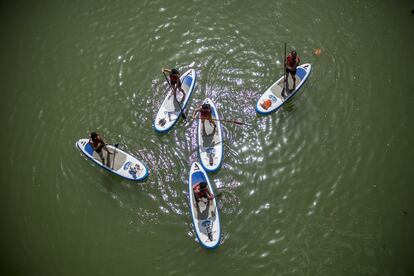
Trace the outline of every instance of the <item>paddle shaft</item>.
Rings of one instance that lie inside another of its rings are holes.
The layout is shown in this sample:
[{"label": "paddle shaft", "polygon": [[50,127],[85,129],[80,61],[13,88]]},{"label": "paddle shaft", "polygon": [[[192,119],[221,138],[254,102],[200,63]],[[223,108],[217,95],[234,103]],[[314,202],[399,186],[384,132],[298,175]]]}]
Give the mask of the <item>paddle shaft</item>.
[{"label": "paddle shaft", "polygon": [[[249,125],[249,124],[233,120],[218,119],[210,118],[215,121],[226,122],[234,123],[240,125]],[[200,117],[195,117],[197,118],[193,118],[196,119],[200,119]]]},{"label": "paddle shaft", "polygon": [[114,145],[114,150],[113,154],[114,156],[113,157],[112,166],[111,166],[113,171],[114,167],[115,158],[116,154],[117,144]]},{"label": "paddle shaft", "polygon": [[182,118],[185,120],[187,120],[187,119],[181,106],[177,98],[176,99],[176,94],[173,88],[164,71],[163,70],[163,74],[165,78],[171,89],[174,96],[174,98],[176,101],[180,109]]},{"label": "paddle shaft", "polygon": [[286,85],[287,79],[286,64],[286,52],[287,44],[285,41],[284,48],[284,62],[283,60],[284,66],[284,82],[283,93],[286,94]]}]

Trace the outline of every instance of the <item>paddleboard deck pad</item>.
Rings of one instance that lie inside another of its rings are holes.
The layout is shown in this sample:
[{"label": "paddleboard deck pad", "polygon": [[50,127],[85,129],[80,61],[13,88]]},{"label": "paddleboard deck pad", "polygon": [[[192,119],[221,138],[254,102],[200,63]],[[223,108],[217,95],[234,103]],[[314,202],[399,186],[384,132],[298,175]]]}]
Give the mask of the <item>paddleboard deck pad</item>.
[{"label": "paddleboard deck pad", "polygon": [[219,246],[221,234],[221,227],[219,217],[219,212],[215,197],[212,201],[205,198],[200,199],[197,205],[193,189],[193,187],[202,181],[207,182],[209,191],[214,195],[212,187],[206,172],[198,162],[194,162],[191,167],[188,183],[188,190],[190,210],[196,235],[199,242],[202,246],[208,249],[213,249]]},{"label": "paddleboard deck pad", "polygon": [[[199,155],[203,168],[208,172],[214,172],[220,169],[222,164],[223,156],[223,152],[222,133],[220,121],[216,107],[212,101],[208,98],[204,100],[203,104],[206,103],[210,105],[211,109],[212,117],[216,125],[215,130],[212,123],[205,119],[203,123],[199,117],[198,122],[198,139]],[[204,122],[205,133],[206,135],[203,134],[203,129],[202,125]]]},{"label": "paddleboard deck pad", "polygon": [[[158,132],[166,132],[170,130],[176,123],[185,109],[194,89],[196,78],[194,69],[188,69],[185,73],[181,75],[180,79],[182,84],[182,88],[185,92],[185,97],[186,98],[182,99],[183,95],[182,92],[177,89],[176,94],[178,98],[174,97],[172,90],[170,86],[168,86],[168,93],[161,106],[159,109],[153,124],[154,129]],[[180,101],[180,103],[177,102]]]},{"label": "paddleboard deck pad", "polygon": [[257,113],[264,115],[269,114],[277,110],[286,102],[296,94],[307,79],[311,71],[311,64],[307,63],[297,67],[296,76],[296,86],[293,90],[293,79],[289,74],[288,78],[287,85],[288,89],[283,98],[282,93],[284,89],[284,75],[279,79],[267,89],[257,102],[256,107]]},{"label": "paddleboard deck pad", "polygon": [[108,154],[107,150],[102,149],[105,164],[101,161],[103,161],[97,152],[94,151],[92,146],[89,142],[89,139],[81,139],[76,142],[76,147],[89,159],[101,167],[115,174],[127,179],[132,180],[138,181],[143,180],[148,177],[148,170],[146,166],[140,161],[131,155],[111,145],[106,146],[111,154]]}]

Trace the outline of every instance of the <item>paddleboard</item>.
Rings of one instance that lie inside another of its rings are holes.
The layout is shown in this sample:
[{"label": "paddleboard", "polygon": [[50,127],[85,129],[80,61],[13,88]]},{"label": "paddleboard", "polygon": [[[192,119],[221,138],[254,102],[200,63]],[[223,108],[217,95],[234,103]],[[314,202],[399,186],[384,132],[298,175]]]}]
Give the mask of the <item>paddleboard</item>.
[{"label": "paddleboard", "polygon": [[188,183],[188,190],[190,210],[196,235],[199,242],[202,246],[208,249],[213,249],[219,246],[221,234],[221,227],[219,217],[219,212],[215,198],[209,201],[204,198],[200,199],[197,208],[193,187],[200,182],[203,181],[207,182],[207,187],[214,196],[214,192],[206,172],[204,171],[202,167],[198,162],[194,162],[191,167]]},{"label": "paddleboard", "polygon": [[[182,87],[186,94],[185,99],[178,103],[172,92],[172,89],[168,85],[168,93],[161,106],[159,109],[153,124],[154,129],[158,132],[166,132],[170,130],[176,123],[185,109],[194,89],[195,83],[195,78],[196,78],[194,69],[188,69],[185,73],[181,75],[180,79],[182,84]],[[182,95],[181,91],[177,91],[177,96],[178,100],[182,100]]]},{"label": "paddleboard", "polygon": [[[107,164],[103,164],[101,159],[99,155],[94,151],[92,146],[89,142],[89,139],[81,139],[76,142],[77,148],[88,158],[104,169],[122,177],[127,179],[132,180],[138,181],[143,180],[148,176],[148,170],[146,166],[140,161],[131,155],[111,145],[107,145],[108,150],[113,154],[108,155],[107,151],[102,150],[105,161]],[[108,165],[107,161],[110,160]]]},{"label": "paddleboard", "polygon": [[288,86],[288,96],[284,98],[282,95],[283,88],[284,76],[279,79],[267,89],[257,102],[256,107],[257,113],[264,115],[269,114],[276,111],[286,102],[296,94],[307,79],[311,71],[311,64],[306,63],[297,67],[296,78],[296,86],[293,91],[293,80],[289,74],[287,86]]},{"label": "paddleboard", "polygon": [[199,155],[201,162],[202,167],[208,172],[214,172],[220,169],[222,163],[223,157],[223,148],[222,133],[220,121],[216,107],[212,101],[208,98],[202,102],[211,105],[212,114],[212,118],[216,124],[216,128],[214,132],[214,126],[208,120],[204,120],[205,131],[207,135],[203,135],[202,126],[202,121],[199,117],[198,122],[198,141]]}]

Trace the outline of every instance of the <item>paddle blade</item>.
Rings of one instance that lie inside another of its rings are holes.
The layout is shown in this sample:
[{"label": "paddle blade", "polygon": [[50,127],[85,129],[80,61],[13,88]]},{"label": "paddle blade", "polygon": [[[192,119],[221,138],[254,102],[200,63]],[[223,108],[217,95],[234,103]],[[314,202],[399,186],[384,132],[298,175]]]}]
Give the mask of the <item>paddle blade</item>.
[{"label": "paddle blade", "polygon": [[243,123],[245,122],[235,121],[231,121],[231,122],[236,124],[239,125],[245,125],[249,126],[251,124]]}]

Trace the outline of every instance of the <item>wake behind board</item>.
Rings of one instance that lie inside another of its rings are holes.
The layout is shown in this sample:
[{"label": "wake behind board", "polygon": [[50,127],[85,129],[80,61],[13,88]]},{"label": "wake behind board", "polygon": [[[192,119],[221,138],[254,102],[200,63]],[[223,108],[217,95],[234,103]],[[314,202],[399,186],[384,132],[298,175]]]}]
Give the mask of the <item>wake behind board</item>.
[{"label": "wake behind board", "polygon": [[286,102],[296,94],[307,79],[311,71],[311,64],[306,63],[297,67],[296,78],[296,87],[292,92],[293,86],[293,80],[289,74],[287,86],[288,86],[287,93],[288,97],[282,98],[282,94],[284,83],[284,75],[279,79],[267,89],[257,102],[256,107],[256,111],[260,114],[264,115],[269,114],[277,110]]},{"label": "wake behind board", "polygon": [[206,103],[210,105],[211,107],[212,118],[216,124],[216,128],[214,132],[214,126],[208,120],[204,120],[205,131],[207,135],[203,135],[202,126],[202,121],[199,117],[198,122],[198,137],[199,155],[203,168],[208,172],[214,172],[220,169],[222,163],[223,157],[223,152],[222,133],[220,121],[217,110],[213,102],[208,98],[204,100],[203,104]]},{"label": "wake behind board", "polygon": [[207,182],[209,191],[214,195],[213,189],[206,173],[198,162],[194,162],[191,167],[188,183],[188,190],[190,210],[196,235],[198,240],[202,246],[208,249],[213,249],[219,246],[221,234],[221,227],[219,217],[219,212],[215,198],[209,201],[204,198],[200,199],[197,208],[193,187],[200,182],[203,181]]},{"label": "wake behind board", "polygon": [[106,150],[102,150],[104,159],[106,164],[103,164],[101,159],[99,155],[93,149],[93,148],[89,142],[89,139],[81,139],[76,142],[77,148],[87,157],[101,167],[115,174],[127,179],[136,181],[143,180],[148,176],[148,170],[144,164],[140,161],[131,155],[111,145],[107,145],[108,150],[113,154],[108,154]]},{"label": "wake behind board", "polygon": [[182,87],[186,94],[185,98],[179,103],[176,101],[182,99],[182,95],[181,91],[177,90],[176,94],[178,99],[174,96],[170,86],[168,86],[168,93],[161,106],[159,109],[153,124],[154,128],[157,132],[166,132],[170,130],[176,123],[181,116],[182,112],[185,108],[191,96],[194,89],[195,83],[195,69],[188,69],[180,78]]}]

